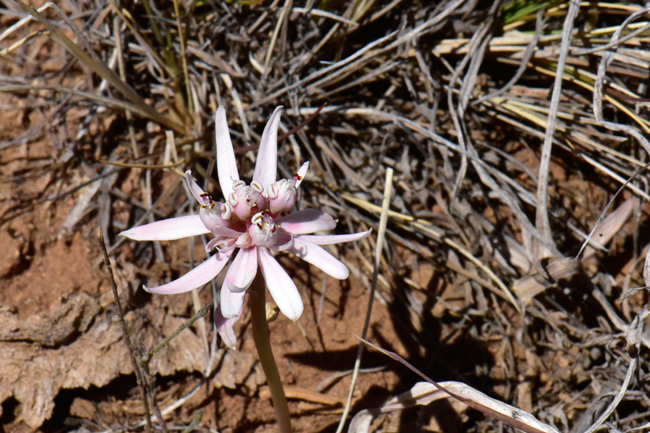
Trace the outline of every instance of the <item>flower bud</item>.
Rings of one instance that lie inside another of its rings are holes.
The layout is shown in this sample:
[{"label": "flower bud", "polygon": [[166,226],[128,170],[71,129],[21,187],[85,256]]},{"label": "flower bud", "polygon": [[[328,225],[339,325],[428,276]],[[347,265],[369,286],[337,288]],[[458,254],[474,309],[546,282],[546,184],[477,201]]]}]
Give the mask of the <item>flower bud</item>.
[{"label": "flower bud", "polygon": [[223,211],[225,206],[223,203],[217,202],[213,202],[210,197],[210,204],[201,206],[199,213],[201,220],[208,230],[213,232],[218,227],[230,227],[230,222],[227,217],[226,219]]},{"label": "flower bud", "polygon": [[296,182],[293,180],[282,179],[270,185],[267,189],[269,200],[269,206],[270,212],[275,215],[290,210],[296,202],[297,194]]},{"label": "flower bud", "polygon": [[278,239],[279,232],[279,228],[276,224],[274,219],[268,211],[266,212],[262,212],[255,214],[251,220],[252,223],[248,229],[248,233],[256,246],[267,247],[271,247],[275,246]]},{"label": "flower bud", "polygon": [[201,188],[194,180],[191,175],[191,171],[189,170],[184,174],[190,191],[200,205],[199,217],[207,229],[213,232],[218,227],[230,227],[229,214],[223,203],[213,201],[212,197]]},{"label": "flower bud", "polygon": [[228,203],[237,217],[245,222],[250,220],[251,216],[267,208],[268,204],[267,200],[259,190],[262,188],[257,185],[246,186],[243,182],[236,184],[236,189],[228,196]]}]

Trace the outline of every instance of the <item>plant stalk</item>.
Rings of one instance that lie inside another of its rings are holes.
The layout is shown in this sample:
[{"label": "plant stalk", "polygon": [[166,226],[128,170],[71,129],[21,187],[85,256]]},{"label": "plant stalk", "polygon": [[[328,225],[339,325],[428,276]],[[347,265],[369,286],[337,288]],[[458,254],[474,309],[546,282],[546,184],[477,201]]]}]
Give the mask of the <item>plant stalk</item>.
[{"label": "plant stalk", "polygon": [[281,433],[291,433],[291,428],[290,415],[286,398],[283,386],[272,351],[266,315],[265,300],[265,285],[263,277],[258,273],[251,286],[251,291],[250,302],[252,318],[251,317],[254,342],[270,389],[273,404],[275,408],[279,429]]}]

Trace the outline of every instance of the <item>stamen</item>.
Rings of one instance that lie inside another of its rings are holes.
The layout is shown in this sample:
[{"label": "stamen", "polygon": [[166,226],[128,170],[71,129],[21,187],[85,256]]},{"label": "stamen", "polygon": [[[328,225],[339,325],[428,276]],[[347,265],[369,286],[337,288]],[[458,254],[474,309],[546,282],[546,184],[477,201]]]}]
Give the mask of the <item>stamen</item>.
[{"label": "stamen", "polygon": [[264,190],[263,187],[260,182],[256,181],[254,181],[251,183],[251,187],[257,192],[261,194]]},{"label": "stamen", "polygon": [[210,194],[206,193],[204,193],[199,196],[203,199],[203,201],[200,207],[212,210],[214,208],[215,204]]},{"label": "stamen", "polygon": [[238,195],[233,192],[228,197],[228,204],[230,204],[233,208],[237,206],[239,202],[239,198]]},{"label": "stamen", "polygon": [[227,204],[223,204],[221,207],[221,218],[225,220],[229,220],[231,218],[232,212],[232,208]]},{"label": "stamen", "polygon": [[251,222],[261,227],[261,225],[263,221],[263,216],[264,218],[263,212],[258,212],[260,213],[256,213],[251,219]]},{"label": "stamen", "polygon": [[269,199],[276,199],[278,196],[277,190],[274,184],[272,184],[268,186],[267,190],[267,194]]}]

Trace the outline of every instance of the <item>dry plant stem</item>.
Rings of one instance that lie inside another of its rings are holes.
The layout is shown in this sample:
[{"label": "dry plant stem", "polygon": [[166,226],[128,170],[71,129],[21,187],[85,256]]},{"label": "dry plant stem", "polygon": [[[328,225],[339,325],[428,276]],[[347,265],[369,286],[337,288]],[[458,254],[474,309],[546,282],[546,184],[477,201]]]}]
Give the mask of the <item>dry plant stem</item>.
[{"label": "dry plant stem", "polygon": [[583,433],[593,433],[611,416],[623,399],[629,387],[632,378],[637,368],[638,356],[642,342],[642,336],[644,320],[650,313],[650,306],[646,305],[639,312],[629,326],[626,337],[627,345],[627,349],[631,356],[631,360],[624,380],[616,396],[607,408],[588,430]]},{"label": "dry plant stem", "polygon": [[50,33],[51,38],[62,46],[69,52],[90,68],[101,77],[105,79],[123,94],[122,95],[139,108],[139,111],[146,113],[146,117],[157,122],[182,134],[185,133],[185,128],[181,125],[165,116],[164,116],[148,105],[144,101],[132,88],[122,81],[116,73],[110,69],[104,63],[95,61],[92,57],[84,52],[78,45],[73,42],[62,32],[57,28],[46,18],[30,5],[25,4],[20,0],[16,0],[16,3],[26,12],[32,15],[45,26]]},{"label": "dry plant stem", "polygon": [[[121,21],[118,15],[113,17],[113,32],[117,54],[118,68],[121,80],[125,83],[127,83],[125,62],[124,59],[124,55],[120,30],[120,25]],[[133,118],[130,111],[126,110],[125,115],[127,121],[130,141],[134,159],[140,157],[135,136],[135,130],[133,126]]]},{"label": "dry plant stem", "polygon": [[503,94],[515,85],[523,75],[528,68],[528,64],[534,53],[542,33],[545,22],[544,15],[544,9],[540,9],[537,13],[535,35],[528,45],[524,53],[518,69],[513,77],[500,89],[494,92],[484,96],[472,103],[472,105],[476,105],[484,101],[494,98]]},{"label": "dry plant stem", "polygon": [[[392,189],[393,168],[387,168],[386,172],[384,193],[375,253],[375,262],[366,316],[362,336],[362,340],[366,339],[369,326],[377,281],[386,229]],[[352,399],[359,372],[365,342],[361,341],[359,345],[357,356],[355,362],[352,380],[348,397],[347,402],[340,420],[336,433],[341,433],[344,426],[351,407]]]},{"label": "dry plant stem", "polygon": [[[578,0],[571,0],[569,6],[563,29],[562,42],[557,67],[544,141],[540,161],[537,190],[537,202],[535,226],[539,230],[546,244],[553,244],[553,236],[551,232],[547,202],[548,196],[548,180],[553,139],[557,124],[557,115],[561,95],[564,72],[572,35],[575,18],[580,8]],[[553,255],[552,251],[548,250],[544,245],[536,241],[533,254],[536,260]]]},{"label": "dry plant stem", "polygon": [[140,366],[142,375],[144,379],[145,387],[147,391],[147,397],[149,401],[149,406],[151,406],[161,429],[163,433],[167,433],[168,431],[166,424],[163,419],[163,417],[155,398],[155,380],[149,369],[149,365],[148,360],[145,360],[144,348],[142,346],[140,359],[138,361],[138,365]]},{"label": "dry plant stem", "polygon": [[[278,142],[282,141],[287,138],[296,133],[301,129],[313,121],[320,112],[328,103],[324,103],[311,115],[306,119],[287,132],[279,136],[277,140]],[[255,146],[259,148],[259,145]]]},{"label": "dry plant stem", "polygon": [[280,433],[289,433],[292,431],[288,406],[283,386],[272,351],[266,315],[265,300],[265,284],[262,276],[258,273],[251,286],[250,306],[251,308],[251,317],[253,336],[257,352],[267,380],[276,414]]},{"label": "dry plant stem", "polygon": [[614,203],[619,194],[625,189],[628,184],[644,171],[650,167],[650,161],[638,170],[628,179],[625,182],[617,191],[612,197],[602,212],[594,226],[589,234],[583,243],[580,249],[575,258],[576,260],[580,258],[580,256],[589,243],[597,229],[601,221],[605,218],[606,214],[609,209]]},{"label": "dry plant stem", "polygon": [[117,308],[118,316],[125,341],[128,347],[133,368],[136,375],[137,383],[141,391],[141,396],[143,403],[145,414],[146,427],[148,432],[154,432],[150,417],[150,412],[146,392],[138,366],[135,352],[130,340],[130,336],[124,319],[124,315],[119,298],[116,282],[114,278],[112,268],[104,240],[104,237],[100,229],[97,235],[104,257],[104,262],[109,274],[111,285]]},{"label": "dry plant stem", "polygon": [[[174,0],[173,2],[176,19],[178,35],[180,43],[182,65],[186,89],[187,109],[189,113],[193,113],[192,100],[191,96],[190,81],[187,59],[186,48],[186,41],[180,16],[180,12],[178,4],[178,0]],[[191,114],[187,120],[192,123]]]},{"label": "dry plant stem", "polygon": [[191,326],[198,320],[206,316],[210,312],[212,308],[212,304],[205,304],[195,315],[186,322],[181,325],[171,334],[167,337],[150,351],[146,360],[147,362],[159,351],[167,345],[168,345],[171,340],[177,336],[184,330]]},{"label": "dry plant stem", "polygon": [[58,85],[51,85],[13,84],[0,86],[0,91],[5,92],[16,92],[31,91],[50,90],[75,96],[95,102],[100,105],[115,109],[130,111],[138,115],[143,118],[148,118],[154,121],[158,121],[158,118],[151,117],[149,110],[143,110],[141,106],[132,103],[127,101],[95,95],[90,93]]},{"label": "dry plant stem", "polygon": [[194,418],[188,427],[183,430],[182,433],[190,433],[194,431],[201,421],[203,416],[203,414],[201,410],[200,410],[195,414]]}]

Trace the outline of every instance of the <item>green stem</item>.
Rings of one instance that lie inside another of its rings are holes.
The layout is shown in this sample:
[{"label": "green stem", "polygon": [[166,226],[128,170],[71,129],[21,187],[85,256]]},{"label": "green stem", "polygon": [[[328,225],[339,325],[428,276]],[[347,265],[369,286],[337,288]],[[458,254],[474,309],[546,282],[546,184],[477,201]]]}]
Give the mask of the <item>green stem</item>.
[{"label": "green stem", "polygon": [[270,390],[272,399],[275,409],[279,427],[280,433],[291,433],[290,415],[287,402],[282,383],[273,354],[271,345],[269,332],[266,318],[265,297],[265,285],[263,277],[258,273],[251,286],[251,290],[250,303],[251,307],[253,336],[256,347]]}]

